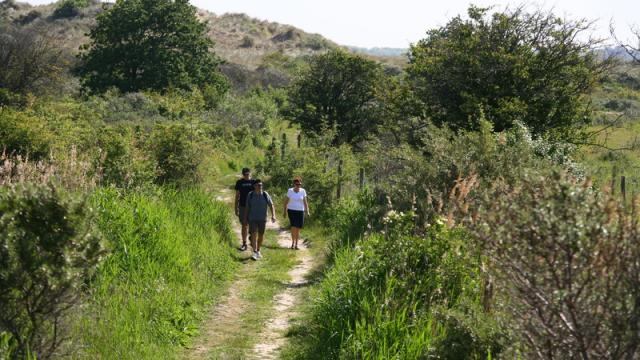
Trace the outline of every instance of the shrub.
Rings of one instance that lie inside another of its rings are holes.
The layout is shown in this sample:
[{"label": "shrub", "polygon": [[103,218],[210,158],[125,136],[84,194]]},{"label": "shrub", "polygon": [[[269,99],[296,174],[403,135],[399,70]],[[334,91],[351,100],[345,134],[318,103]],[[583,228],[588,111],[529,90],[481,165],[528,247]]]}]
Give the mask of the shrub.
[{"label": "shrub", "polygon": [[[295,175],[302,177],[304,186],[309,195],[310,207],[315,214],[314,219],[330,212],[332,206],[336,200],[336,188],[339,182],[338,169],[338,164],[341,158],[343,162],[343,180],[347,177],[344,174],[356,174],[353,157],[347,145],[336,148],[331,148],[319,141],[315,142],[309,146],[293,151],[285,147],[285,156],[282,157],[281,149],[282,144],[274,140],[267,149],[267,153],[264,160],[257,165],[256,169],[259,173],[270,176],[270,187],[284,193],[291,185],[291,181]],[[343,182],[343,193],[347,194],[347,181]]]},{"label": "shrub", "polygon": [[237,128],[244,125],[248,126],[253,131],[268,128],[277,120],[280,120],[277,101],[277,93],[258,91],[254,91],[243,96],[233,95],[226,97],[225,101],[219,103],[215,108],[205,119],[205,121],[216,123]]},{"label": "shrub", "polygon": [[62,0],[57,4],[56,8],[53,13],[53,18],[57,19],[64,18],[68,18],[77,16],[82,8],[86,7],[90,4],[88,0]]},{"label": "shrub", "polygon": [[626,359],[637,358],[640,353],[640,268],[638,264],[640,231],[636,204],[628,211],[614,200],[593,190],[589,181],[579,181],[558,171],[547,175],[531,174],[515,185],[497,184],[483,197],[478,213],[479,220],[470,226],[494,266],[497,292],[496,304],[507,314],[508,324],[519,338],[513,349],[528,358],[547,359]]},{"label": "shrub", "polygon": [[9,333],[16,348],[16,357],[25,357],[31,352],[42,358],[46,358],[56,350],[64,338],[63,317],[77,301],[82,292],[82,287],[93,272],[101,253],[100,239],[91,223],[91,209],[83,202],[73,201],[52,187],[22,184],[0,188],[0,309],[0,333]]},{"label": "shrub", "polygon": [[370,236],[357,243],[355,247],[339,250],[334,264],[319,287],[311,295],[314,301],[311,307],[309,327],[303,331],[307,346],[299,358],[328,359],[346,358],[353,359],[423,359],[432,358],[455,359],[486,359],[499,354],[503,347],[504,336],[500,328],[481,305],[482,279],[479,268],[479,258],[465,232],[460,229],[449,230],[440,224],[434,224],[424,237],[415,237],[406,233],[407,225],[412,222],[412,214],[398,214],[387,218],[389,234]]},{"label": "shrub", "polygon": [[50,134],[46,126],[46,122],[40,117],[10,109],[4,109],[0,108],[0,151],[3,150],[11,154],[15,154],[25,156],[35,160],[41,159],[47,156],[50,150]]},{"label": "shrub", "polygon": [[512,129],[499,133],[493,133],[490,123],[480,120],[480,131],[456,133],[448,129],[428,126],[423,137],[423,145],[417,148],[401,145],[390,149],[380,145],[370,147],[367,152],[371,165],[368,171],[372,176],[376,193],[381,193],[380,199],[390,198],[395,209],[405,211],[415,208],[418,218],[416,224],[421,229],[432,220],[433,216],[448,212],[447,205],[451,189],[462,179],[476,174],[480,187],[488,186],[500,178],[509,183],[515,183],[528,173],[556,167],[566,169],[576,176],[582,176],[582,169],[571,157],[573,149],[570,145],[532,138],[528,128],[516,122]]},{"label": "shrub", "polygon": [[254,46],[255,45],[255,41],[254,38],[248,35],[245,35],[242,40],[241,44],[240,45],[241,48],[250,48]]},{"label": "shrub", "polygon": [[156,182],[160,184],[166,184],[193,183],[198,181],[198,167],[202,160],[202,155],[196,146],[194,137],[196,136],[190,129],[183,125],[179,124],[173,124],[169,125],[157,125],[151,134],[149,146],[153,157],[157,163],[158,171],[156,178]]},{"label": "shrub", "polygon": [[138,187],[153,182],[155,174],[154,162],[139,148],[136,140],[132,133],[130,128],[122,126],[113,128],[107,127],[102,130],[98,135],[97,144],[100,150],[100,157],[96,159],[99,163],[101,179],[103,184],[112,185],[123,188],[129,188]]},{"label": "shrub", "polygon": [[68,66],[68,62],[61,47],[57,45],[60,39],[52,32],[41,26],[4,26],[0,20],[0,31],[2,35],[0,39],[0,87],[17,96],[18,101],[11,103],[17,105],[23,105],[30,94],[43,94],[57,89],[61,82],[64,73]]}]

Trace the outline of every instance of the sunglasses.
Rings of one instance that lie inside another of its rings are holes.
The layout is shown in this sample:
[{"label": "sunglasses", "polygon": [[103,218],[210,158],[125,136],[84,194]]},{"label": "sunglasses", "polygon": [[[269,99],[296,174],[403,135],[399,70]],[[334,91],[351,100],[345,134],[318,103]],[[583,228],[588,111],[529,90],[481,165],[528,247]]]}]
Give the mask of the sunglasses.
[{"label": "sunglasses", "polygon": [[292,184],[297,185],[301,185],[301,183],[299,182],[295,182]]},{"label": "sunglasses", "polygon": [[256,184],[253,186],[261,187],[264,185],[262,184]]}]

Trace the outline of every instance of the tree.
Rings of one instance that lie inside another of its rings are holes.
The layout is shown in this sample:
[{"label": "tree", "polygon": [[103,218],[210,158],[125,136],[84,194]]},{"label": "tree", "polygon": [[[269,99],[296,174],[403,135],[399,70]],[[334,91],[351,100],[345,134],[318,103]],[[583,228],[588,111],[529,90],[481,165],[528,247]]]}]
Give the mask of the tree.
[{"label": "tree", "polygon": [[68,18],[76,16],[80,13],[81,9],[89,6],[89,0],[63,0],[57,4],[56,8],[53,13],[53,17],[57,19],[62,18]]},{"label": "tree", "polygon": [[613,24],[610,24],[610,30],[611,34],[614,38],[617,43],[619,47],[621,47],[630,59],[636,64],[640,64],[640,28],[636,27],[630,28],[631,32],[635,38],[630,41],[635,41],[635,45],[622,40],[617,37]]},{"label": "tree", "polygon": [[58,84],[67,66],[63,51],[57,46],[54,38],[46,33],[43,29],[37,27],[23,28],[18,28],[11,26],[0,27],[0,105],[10,104],[21,101],[24,96],[30,93],[35,94],[41,94],[50,90]]},{"label": "tree", "polygon": [[327,130],[336,130],[334,143],[338,144],[347,143],[353,144],[364,139],[371,133],[375,131],[379,121],[379,108],[376,98],[376,90],[380,83],[383,74],[379,65],[360,56],[350,54],[340,50],[335,50],[312,58],[309,66],[293,84],[290,92],[289,107],[285,115],[292,121],[300,124],[303,130],[308,133],[319,134]]},{"label": "tree", "polygon": [[209,87],[227,89],[226,81],[219,71],[218,66],[222,61],[210,51],[214,44],[206,35],[206,24],[199,22],[196,16],[196,8],[190,5],[188,0],[117,0],[114,6],[97,17],[97,25],[89,34],[91,42],[82,48],[80,70],[83,86],[91,91],[100,93],[114,87],[124,92],[147,90],[165,91],[170,88],[189,89],[196,87],[203,89]]},{"label": "tree", "polygon": [[608,68],[609,62],[600,60],[592,50],[598,41],[592,40],[580,41],[592,24],[584,20],[568,21],[542,11],[527,14],[522,8],[488,15],[488,10],[471,6],[468,10],[468,19],[455,17],[443,27],[429,31],[426,37],[410,48],[410,64],[407,69],[412,89],[420,99],[425,110],[435,124],[449,126],[455,129],[477,129],[480,119],[484,117],[492,123],[496,132],[508,129],[518,120],[528,125],[536,135],[553,131],[563,138],[575,136],[575,126],[584,124],[591,114],[586,96]]}]

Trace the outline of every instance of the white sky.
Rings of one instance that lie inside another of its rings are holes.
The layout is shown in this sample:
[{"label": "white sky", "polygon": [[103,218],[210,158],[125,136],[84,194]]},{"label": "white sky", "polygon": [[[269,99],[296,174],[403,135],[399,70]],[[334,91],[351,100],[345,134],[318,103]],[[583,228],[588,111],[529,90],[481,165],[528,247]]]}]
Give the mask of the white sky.
[{"label": "white sky", "polygon": [[[467,6],[471,3],[481,6],[495,5],[501,8],[507,5],[516,6],[524,1],[490,0],[442,0],[438,1],[420,0],[314,0],[191,0],[192,4],[219,14],[230,12],[241,12],[257,18],[293,25],[309,32],[318,33],[342,45],[351,45],[367,47],[405,47],[422,38],[427,30],[444,24],[453,16],[466,13]],[[556,14],[574,19],[583,18],[598,20],[596,36],[608,37],[609,20],[613,20],[621,37],[630,38],[629,26],[635,25],[640,26],[640,0],[549,0],[542,2],[533,2],[535,6],[547,9],[553,8]],[[33,4],[48,3],[52,0],[26,0]]]}]

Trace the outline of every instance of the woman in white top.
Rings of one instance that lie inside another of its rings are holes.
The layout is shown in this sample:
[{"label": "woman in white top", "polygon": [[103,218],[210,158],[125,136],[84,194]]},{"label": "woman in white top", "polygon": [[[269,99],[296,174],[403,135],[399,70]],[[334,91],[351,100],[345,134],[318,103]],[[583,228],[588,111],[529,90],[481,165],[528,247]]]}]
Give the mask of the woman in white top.
[{"label": "woman in white top", "polygon": [[284,217],[288,216],[290,220],[291,228],[292,243],[291,248],[298,250],[298,241],[300,237],[300,230],[304,224],[304,215],[310,216],[310,214],[306,191],[302,187],[302,181],[300,177],[296,177],[293,181],[293,188],[288,189],[287,196],[284,202]]}]

